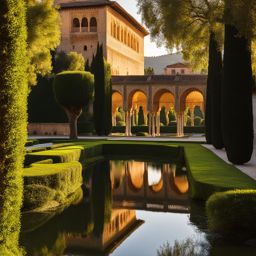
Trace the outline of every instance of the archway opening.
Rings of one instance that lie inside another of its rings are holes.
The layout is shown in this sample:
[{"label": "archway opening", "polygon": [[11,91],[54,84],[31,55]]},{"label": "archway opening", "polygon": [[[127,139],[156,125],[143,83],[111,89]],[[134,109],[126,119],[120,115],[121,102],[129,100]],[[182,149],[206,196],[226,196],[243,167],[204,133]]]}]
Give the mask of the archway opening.
[{"label": "archway opening", "polygon": [[159,113],[160,117],[160,122],[161,126],[174,126],[176,125],[176,121],[175,104],[175,100],[174,95],[170,92],[166,90],[161,90],[157,92],[154,97],[154,111]]},{"label": "archway opening", "polygon": [[137,91],[133,93],[132,97],[130,97],[130,102],[129,106],[131,110],[131,122],[132,126],[136,126],[145,125],[148,123],[147,118],[147,97],[144,92],[141,91]]},{"label": "archway opening", "polygon": [[81,23],[82,28],[82,32],[88,32],[88,22],[87,18],[84,17],[82,20],[82,25]]},{"label": "archway opening", "polygon": [[95,17],[92,17],[90,20],[90,32],[97,32],[97,21]]},{"label": "archway opening", "polygon": [[123,110],[123,97],[120,92],[114,91],[112,94],[112,112],[113,122],[113,126],[125,126],[125,114]]},{"label": "archway opening", "polygon": [[185,110],[184,114],[185,124],[187,126],[204,126],[204,98],[202,93],[198,91],[195,90],[190,92],[186,95],[185,102]]}]

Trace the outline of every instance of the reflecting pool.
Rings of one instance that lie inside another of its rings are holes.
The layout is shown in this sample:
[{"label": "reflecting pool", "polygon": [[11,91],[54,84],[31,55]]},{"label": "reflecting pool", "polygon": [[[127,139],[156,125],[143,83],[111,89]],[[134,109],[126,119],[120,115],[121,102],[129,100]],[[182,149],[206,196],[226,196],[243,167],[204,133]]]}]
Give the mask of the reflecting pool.
[{"label": "reflecting pool", "polygon": [[20,241],[28,255],[46,255],[50,256],[57,255],[87,255],[137,256],[164,255],[164,250],[179,242],[181,247],[187,248],[186,239],[191,239],[195,254],[190,255],[256,255],[254,248],[246,246],[239,246],[233,241],[225,241],[207,234],[204,212],[204,208],[200,205],[192,204],[189,199],[189,185],[184,166],[180,163],[152,162],[148,160],[112,160],[106,159],[97,162],[84,170],[84,184],[73,196],[69,206],[42,213],[27,213],[22,216],[22,229]]}]

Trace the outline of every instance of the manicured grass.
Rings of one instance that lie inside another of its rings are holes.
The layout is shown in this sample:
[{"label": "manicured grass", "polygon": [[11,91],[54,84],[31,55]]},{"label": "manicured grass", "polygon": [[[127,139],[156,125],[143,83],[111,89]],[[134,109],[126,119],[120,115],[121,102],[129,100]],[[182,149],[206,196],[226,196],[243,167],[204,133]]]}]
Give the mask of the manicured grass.
[{"label": "manicured grass", "polygon": [[216,192],[229,190],[236,189],[256,189],[256,181],[244,174],[234,166],[229,164],[224,161],[207,149],[200,145],[190,144],[184,144],[185,152],[185,156],[189,174],[191,197],[195,199],[201,199],[205,200],[211,195]]},{"label": "manicured grass", "polygon": [[246,236],[250,237],[251,233],[255,234],[256,224],[255,218],[256,212],[256,190],[233,190],[235,191],[220,192],[213,195],[209,198],[206,205],[208,221],[210,230],[212,231],[221,233],[225,235],[242,236]]}]

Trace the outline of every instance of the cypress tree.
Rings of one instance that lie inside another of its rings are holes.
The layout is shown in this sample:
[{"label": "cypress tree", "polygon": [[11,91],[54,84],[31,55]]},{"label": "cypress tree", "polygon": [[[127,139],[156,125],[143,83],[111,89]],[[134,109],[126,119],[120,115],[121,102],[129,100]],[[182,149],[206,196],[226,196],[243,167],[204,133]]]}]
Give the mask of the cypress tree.
[{"label": "cypress tree", "polygon": [[251,157],[253,149],[253,125],[252,102],[252,80],[251,54],[249,41],[244,37],[240,35],[237,29],[234,25],[226,24],[225,29],[224,58],[223,83],[222,90],[222,102],[221,106],[222,110],[222,128],[224,143],[229,161],[235,164],[242,164],[248,162]]},{"label": "cypress tree", "polygon": [[[207,127],[208,131],[208,136],[210,136],[209,140],[213,145],[216,149],[223,149],[224,145],[222,137],[221,124],[221,94],[222,72],[222,55],[221,50],[216,39],[216,36],[214,32],[210,32],[209,52],[209,56],[208,77],[208,88],[210,89],[209,93],[209,98],[206,99],[210,101],[206,103],[210,104],[210,114],[208,110],[207,112],[208,116],[207,121],[207,126],[211,125],[210,126],[210,133],[209,131],[209,127]],[[209,121],[210,118],[210,123]]]},{"label": "cypress tree", "polygon": [[18,244],[20,225],[20,210],[22,202],[22,172],[24,156],[24,146],[26,141],[27,129],[27,112],[26,114],[28,88],[27,81],[27,65],[28,61],[27,56],[26,33],[25,10],[24,1],[16,0],[2,0],[0,6],[0,118],[0,212],[0,255],[22,255],[22,250],[19,250]]},{"label": "cypress tree", "polygon": [[98,46],[96,55],[93,62],[92,68],[94,72],[95,82],[95,92],[93,108],[94,110],[94,123],[96,132],[98,136],[107,135],[111,132],[112,126],[112,89],[111,74],[110,65],[106,63],[104,59],[103,52],[103,46]]},{"label": "cypress tree", "polygon": [[166,110],[165,106],[164,108],[163,106],[160,111],[160,122],[165,125],[167,125]]},{"label": "cypress tree", "polygon": [[142,106],[139,107],[138,118],[138,125],[144,125],[145,123],[144,113],[143,108]]},{"label": "cypress tree", "polygon": [[89,61],[89,59],[87,59],[85,66],[85,71],[91,72],[89,71],[91,71]]}]

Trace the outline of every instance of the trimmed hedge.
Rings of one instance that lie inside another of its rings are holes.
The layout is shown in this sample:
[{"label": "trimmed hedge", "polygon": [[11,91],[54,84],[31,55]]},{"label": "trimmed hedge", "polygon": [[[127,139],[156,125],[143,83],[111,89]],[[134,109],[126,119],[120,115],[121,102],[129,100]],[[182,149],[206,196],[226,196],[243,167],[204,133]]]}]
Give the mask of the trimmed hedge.
[{"label": "trimmed hedge", "polygon": [[[40,206],[43,204],[48,202],[53,194],[49,191],[55,191],[54,200],[61,204],[65,200],[67,196],[73,193],[81,186],[82,182],[82,167],[81,163],[77,162],[68,162],[70,163],[48,164],[34,164],[30,167],[24,169],[23,178],[24,176],[25,198],[25,207],[28,206]],[[39,200],[37,203],[36,200],[38,198],[37,194],[42,194],[45,199]]]},{"label": "trimmed hedge", "polygon": [[256,190],[235,190],[231,191],[216,193],[209,198],[206,205],[208,220],[209,227],[211,231],[217,232],[228,235],[239,235],[241,236],[248,235],[248,233],[255,233],[256,227],[255,215],[256,217]]},{"label": "trimmed hedge", "polygon": [[81,147],[73,146],[75,147],[70,146],[72,147],[64,147],[56,149],[40,151],[26,154],[25,161],[25,166],[27,166],[35,162],[36,162],[48,159],[52,159],[53,163],[62,163],[74,161],[79,161],[81,156]]}]

